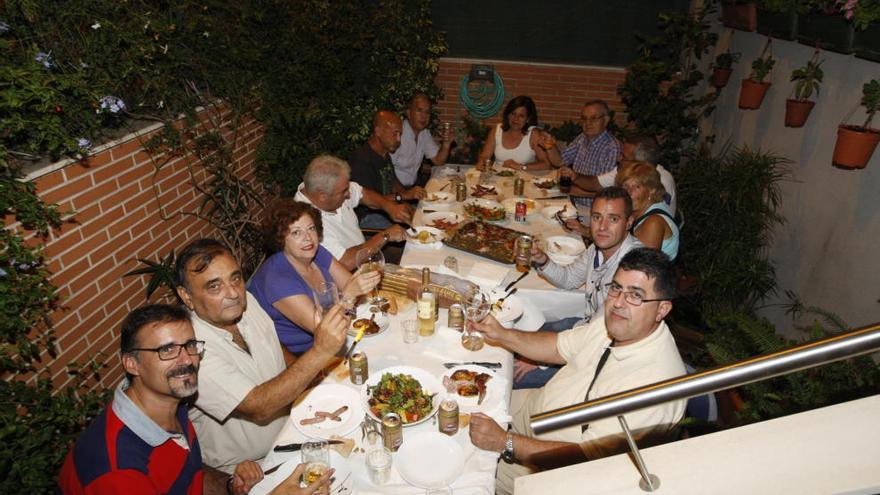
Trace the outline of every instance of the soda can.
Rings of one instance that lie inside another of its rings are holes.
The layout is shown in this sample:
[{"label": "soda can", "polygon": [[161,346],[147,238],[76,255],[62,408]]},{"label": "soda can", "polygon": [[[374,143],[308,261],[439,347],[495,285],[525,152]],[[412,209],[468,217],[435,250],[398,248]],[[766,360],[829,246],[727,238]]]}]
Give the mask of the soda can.
[{"label": "soda can", "polygon": [[515,221],[520,222],[526,222],[527,212],[527,206],[525,201],[517,201],[515,205]]},{"label": "soda can", "polygon": [[459,407],[456,401],[451,399],[448,399],[441,402],[438,414],[439,432],[451,436],[457,433],[459,429]]},{"label": "soda can", "polygon": [[387,413],[382,418],[382,434],[384,446],[390,450],[396,452],[402,444],[403,440],[402,425],[400,416],[395,413]]},{"label": "soda can", "polygon": [[351,382],[357,385],[361,385],[365,383],[369,376],[367,355],[361,351],[356,351],[351,357],[349,361],[350,371],[350,378]]},{"label": "soda can", "polygon": [[519,196],[524,196],[524,186],[525,182],[522,177],[517,176],[514,180],[513,189],[514,195]]}]

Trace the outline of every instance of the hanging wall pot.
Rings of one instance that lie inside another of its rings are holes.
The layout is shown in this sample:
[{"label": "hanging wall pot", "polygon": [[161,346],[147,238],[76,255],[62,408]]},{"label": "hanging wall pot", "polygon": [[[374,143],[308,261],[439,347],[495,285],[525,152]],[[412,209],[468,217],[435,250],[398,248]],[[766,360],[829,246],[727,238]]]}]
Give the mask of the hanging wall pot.
[{"label": "hanging wall pot", "polygon": [[803,127],[809,115],[815,104],[815,102],[807,100],[786,99],[785,126],[794,128]]},{"label": "hanging wall pot", "polygon": [[865,168],[880,140],[880,130],[843,124],[838,127],[837,136],[832,162],[837,167],[848,169],[860,169]]},{"label": "hanging wall pot", "polygon": [[742,109],[759,109],[766,94],[771,84],[768,82],[756,82],[751,79],[744,79],[742,83],[738,106]]}]

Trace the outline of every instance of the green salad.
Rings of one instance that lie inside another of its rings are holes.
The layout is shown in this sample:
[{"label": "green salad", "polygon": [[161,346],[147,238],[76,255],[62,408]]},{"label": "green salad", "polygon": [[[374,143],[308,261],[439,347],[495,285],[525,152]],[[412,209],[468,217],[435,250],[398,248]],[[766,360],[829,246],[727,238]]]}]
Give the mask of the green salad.
[{"label": "green salad", "polygon": [[371,411],[378,419],[390,412],[397,413],[404,424],[416,422],[430,415],[433,409],[433,396],[426,393],[418,380],[407,374],[398,374],[384,373],[378,384],[368,387],[369,398],[368,403]]}]

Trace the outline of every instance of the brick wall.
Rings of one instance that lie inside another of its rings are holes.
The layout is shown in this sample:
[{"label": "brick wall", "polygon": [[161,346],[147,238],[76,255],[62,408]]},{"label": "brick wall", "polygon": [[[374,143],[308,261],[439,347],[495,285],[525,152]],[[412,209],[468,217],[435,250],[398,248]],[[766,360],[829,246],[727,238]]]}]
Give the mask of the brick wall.
[{"label": "brick wall", "polygon": [[[459,101],[460,86],[462,79],[470,70],[472,64],[492,64],[504,81],[505,103],[517,95],[528,95],[535,101],[541,122],[556,126],[569,119],[577,122],[582,104],[590,99],[604,99],[616,113],[617,124],[625,123],[625,108],[616,92],[618,86],[622,83],[626,73],[624,68],[530,63],[447,58],[442,58],[435,81],[445,95],[437,105],[441,120],[453,121],[466,111]],[[500,122],[500,110],[498,116],[488,119],[489,123]]]},{"label": "brick wall", "polygon": [[[193,238],[213,235],[213,228],[205,222],[180,213],[195,210],[203,197],[193,187],[184,159],[179,158],[167,164],[157,174],[150,158],[141,145],[156,130],[149,128],[98,149],[86,162],[61,163],[29,176],[36,183],[39,194],[46,202],[57,203],[62,211],[75,210],[74,223],[68,223],[50,236],[45,246],[49,271],[53,273],[52,282],[59,290],[64,308],[54,314],[58,355],[49,368],[57,386],[69,381],[64,367],[71,362],[83,363],[103,353],[108,366],[102,372],[101,386],[112,388],[122,375],[118,357],[119,325],[127,312],[145,303],[145,276],[126,277],[122,275],[138,266],[136,258],[157,259],[163,257],[172,249],[178,250]],[[264,131],[257,122],[250,120],[240,130],[235,156],[239,176],[257,185],[253,160]],[[194,163],[195,180],[205,181],[207,173]]]}]

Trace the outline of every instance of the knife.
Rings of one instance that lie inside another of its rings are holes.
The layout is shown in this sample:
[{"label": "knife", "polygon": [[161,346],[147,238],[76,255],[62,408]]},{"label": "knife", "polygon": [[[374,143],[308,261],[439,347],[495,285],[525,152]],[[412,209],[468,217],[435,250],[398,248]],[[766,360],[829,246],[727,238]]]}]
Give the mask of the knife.
[{"label": "knife", "polygon": [[504,292],[506,292],[510,291],[512,287],[530,273],[530,270],[523,273],[516,279],[510,283],[504,288]]},{"label": "knife", "polygon": [[[291,443],[289,444],[275,446],[273,450],[276,452],[295,452],[301,450],[303,443]],[[337,440],[329,440],[326,442],[330,445],[343,444],[345,441]]]},{"label": "knife", "polygon": [[538,198],[535,199],[542,200],[561,199],[567,199],[571,196],[567,195],[558,195],[554,196],[550,196]]},{"label": "knife", "polygon": [[480,366],[492,369],[500,369],[503,365],[499,362],[462,362],[458,363],[452,362],[448,362],[443,365],[448,369],[454,368],[460,366],[473,365]]}]

